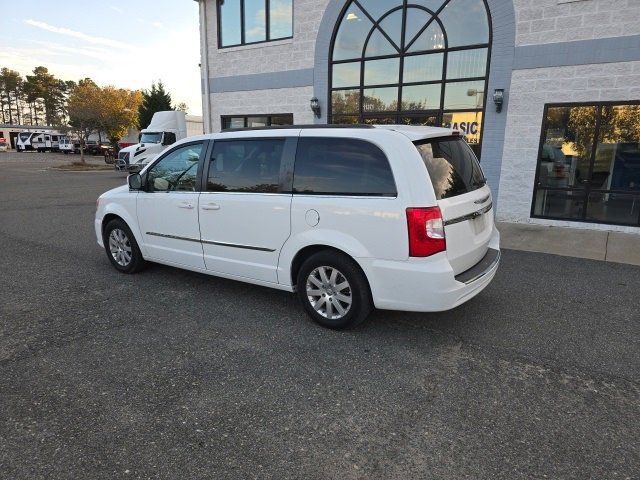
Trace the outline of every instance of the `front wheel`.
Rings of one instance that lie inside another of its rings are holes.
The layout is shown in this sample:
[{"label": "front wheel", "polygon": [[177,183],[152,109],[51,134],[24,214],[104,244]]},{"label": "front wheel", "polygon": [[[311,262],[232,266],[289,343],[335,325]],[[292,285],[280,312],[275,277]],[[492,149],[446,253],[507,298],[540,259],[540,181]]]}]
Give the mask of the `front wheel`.
[{"label": "front wheel", "polygon": [[138,245],[131,231],[125,222],[119,219],[114,219],[109,222],[104,229],[103,240],[106,252],[109,259],[113,266],[120,272],[129,274],[134,273],[140,270],[145,266],[145,262]]},{"label": "front wheel", "polygon": [[373,305],[370,289],[365,275],[356,263],[346,255],[336,252],[327,250],[316,253],[307,259],[303,264],[297,277],[297,292],[300,300],[309,316],[316,322],[325,327],[339,330],[355,327],[364,321],[372,311]]}]

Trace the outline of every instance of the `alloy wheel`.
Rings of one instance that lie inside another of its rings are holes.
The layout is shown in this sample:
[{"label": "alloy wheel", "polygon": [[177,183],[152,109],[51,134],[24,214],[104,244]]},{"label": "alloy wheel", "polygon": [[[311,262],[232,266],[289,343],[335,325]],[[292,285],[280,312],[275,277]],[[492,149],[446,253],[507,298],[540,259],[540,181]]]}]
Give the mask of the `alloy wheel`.
[{"label": "alloy wheel", "polygon": [[353,299],[351,287],[347,279],[340,271],[333,267],[327,266],[320,266],[313,270],[307,278],[306,285],[306,291],[307,297],[311,305],[317,313],[326,318],[332,320],[337,320],[341,319],[347,315],[351,307]]},{"label": "alloy wheel", "polygon": [[122,229],[114,228],[109,235],[109,248],[112,256],[116,263],[122,267],[126,267],[131,263],[132,257],[132,250],[130,241],[126,233]]}]

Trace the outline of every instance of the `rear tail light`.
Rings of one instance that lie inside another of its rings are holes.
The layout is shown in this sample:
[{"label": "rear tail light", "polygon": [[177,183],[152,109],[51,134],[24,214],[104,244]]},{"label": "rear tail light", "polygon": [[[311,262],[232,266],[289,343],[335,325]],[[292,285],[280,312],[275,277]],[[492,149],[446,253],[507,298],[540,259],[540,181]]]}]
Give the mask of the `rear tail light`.
[{"label": "rear tail light", "polygon": [[446,250],[446,244],[444,226],[441,213],[439,207],[431,207],[429,208],[409,208],[406,210],[407,216],[409,240],[409,255],[412,257],[427,257]]}]

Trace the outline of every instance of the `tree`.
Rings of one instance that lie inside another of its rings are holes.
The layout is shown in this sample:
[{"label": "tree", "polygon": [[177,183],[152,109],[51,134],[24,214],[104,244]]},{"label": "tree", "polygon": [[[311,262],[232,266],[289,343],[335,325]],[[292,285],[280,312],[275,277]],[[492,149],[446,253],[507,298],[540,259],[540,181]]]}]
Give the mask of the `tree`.
[{"label": "tree", "polygon": [[31,125],[38,125],[40,121],[39,113],[44,112],[44,107],[42,104],[42,99],[44,94],[42,85],[39,82],[37,77],[32,75],[27,75],[26,78],[23,89],[25,95],[25,99],[29,107],[29,116]]},{"label": "tree", "polygon": [[142,100],[142,92],[116,88],[112,86],[100,88],[91,79],[86,78],[73,87],[67,102],[67,107],[69,118],[69,125],[80,141],[81,155],[81,162],[84,162],[84,147],[89,136],[93,133],[105,132],[111,142],[115,143],[126,134],[128,129],[137,125],[138,110]]},{"label": "tree", "polygon": [[185,102],[181,102],[174,106],[174,110],[184,112],[186,115],[188,112],[188,107],[186,103]]},{"label": "tree", "polygon": [[163,83],[160,81],[156,84],[154,81],[150,90],[142,90],[142,103],[139,108],[138,115],[138,124],[140,128],[144,128],[150,124],[153,114],[159,111],[165,111],[172,110],[172,102],[171,95],[165,91]]},{"label": "tree", "polygon": [[[18,93],[17,93],[22,82],[22,79],[20,75],[17,71],[11,70],[5,67],[0,70],[0,89],[2,97],[6,99],[6,103],[8,107],[8,115],[5,119],[5,121],[7,117],[10,124],[14,123],[13,111],[15,106],[16,114],[18,111]],[[19,114],[17,119],[15,120],[19,120]],[[4,115],[4,108],[3,110],[3,117]]]},{"label": "tree", "polygon": [[68,83],[56,78],[54,75],[50,74],[46,67],[39,66],[33,69],[33,75],[26,75],[27,83],[30,84],[30,89],[32,101],[41,101],[42,107],[44,111],[45,123],[51,125],[62,123],[65,112],[64,108],[68,91]]},{"label": "tree", "polygon": [[116,144],[122,137],[126,135],[129,128],[137,126],[138,118],[138,111],[142,102],[142,93],[138,91],[132,91],[125,89],[118,89],[112,86],[108,86],[101,89],[100,94],[99,117],[99,129],[107,134],[109,140],[112,144]]},{"label": "tree", "polygon": [[84,153],[84,147],[89,136],[100,128],[101,122],[100,114],[102,99],[101,89],[91,79],[87,78],[78,83],[69,96],[67,105],[69,117],[69,124],[73,133],[78,137],[80,144],[81,162],[85,164]]}]

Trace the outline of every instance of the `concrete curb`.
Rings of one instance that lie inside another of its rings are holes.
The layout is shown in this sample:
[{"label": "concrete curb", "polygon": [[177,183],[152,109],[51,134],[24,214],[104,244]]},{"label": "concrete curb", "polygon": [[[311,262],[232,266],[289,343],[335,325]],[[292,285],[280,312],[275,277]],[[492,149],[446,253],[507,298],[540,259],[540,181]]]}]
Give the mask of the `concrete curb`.
[{"label": "concrete curb", "polygon": [[544,253],[640,266],[640,228],[638,235],[625,233],[533,225],[529,224],[498,223],[498,228],[501,233],[501,247],[508,249]]}]

